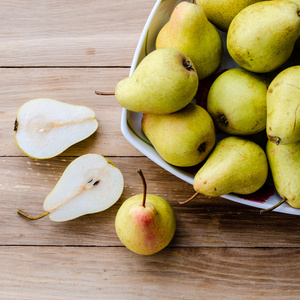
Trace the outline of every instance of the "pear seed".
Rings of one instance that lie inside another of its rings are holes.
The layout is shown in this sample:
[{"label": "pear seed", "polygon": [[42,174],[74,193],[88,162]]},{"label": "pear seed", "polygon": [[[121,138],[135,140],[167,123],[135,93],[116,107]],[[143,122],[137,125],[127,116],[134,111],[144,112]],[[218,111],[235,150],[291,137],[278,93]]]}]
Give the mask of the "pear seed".
[{"label": "pear seed", "polygon": [[17,131],[18,127],[18,123],[17,118],[14,123],[14,131]]}]

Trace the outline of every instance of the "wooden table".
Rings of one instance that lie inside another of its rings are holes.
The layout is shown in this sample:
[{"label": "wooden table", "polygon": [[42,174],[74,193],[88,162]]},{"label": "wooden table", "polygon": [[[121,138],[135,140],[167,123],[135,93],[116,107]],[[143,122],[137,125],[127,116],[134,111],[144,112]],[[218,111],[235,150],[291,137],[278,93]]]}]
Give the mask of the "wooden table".
[{"label": "wooden table", "polygon": [[[272,212],[261,216],[258,209],[238,204],[222,198],[210,198],[199,196],[186,206],[179,206],[178,201],[186,199],[193,194],[193,187],[158,166],[143,155],[125,140],[120,130],[121,107],[113,96],[96,96],[94,90],[113,91],[117,82],[128,75],[131,62],[140,34],[155,1],[128,0],[124,1],[84,0],[65,1],[45,0],[12,1],[2,0],[0,14],[0,70],[1,74],[0,147],[0,299],[230,299],[300,299],[300,217]],[[54,186],[69,163],[79,156],[88,153],[103,154],[119,167],[125,177],[125,188],[122,196],[116,204],[106,211],[61,223],[52,222],[47,217],[38,221],[28,221],[17,214],[17,209],[21,208],[34,215],[41,213],[44,199]],[[13,127],[18,108],[27,101],[39,97],[47,97],[75,104],[87,105],[95,111],[99,126],[98,131],[86,140],[71,147],[56,158],[39,161],[25,156],[15,145]],[[161,196],[168,200],[173,207],[177,218],[177,231],[170,245],[159,253],[151,256],[139,256],[126,249],[115,234],[114,223],[116,212],[125,199],[142,191],[140,179],[136,172],[137,167],[144,171],[148,184],[148,191]]]}]

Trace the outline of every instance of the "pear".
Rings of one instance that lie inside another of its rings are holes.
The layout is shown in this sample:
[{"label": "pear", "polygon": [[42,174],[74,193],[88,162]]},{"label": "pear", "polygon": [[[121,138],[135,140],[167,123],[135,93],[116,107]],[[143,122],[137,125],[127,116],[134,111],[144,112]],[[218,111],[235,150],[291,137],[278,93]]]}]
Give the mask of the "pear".
[{"label": "pear", "polygon": [[15,132],[15,141],[21,151],[30,157],[38,159],[44,159],[56,156],[72,145],[86,138],[95,132],[98,127],[98,123],[93,110],[84,106],[74,105],[51,99],[43,98],[39,98],[28,101],[19,108],[15,122],[14,130]]},{"label": "pear", "polygon": [[[295,44],[295,48],[300,50],[300,37],[299,37],[296,42]],[[296,3],[300,6],[300,0],[291,0]]]},{"label": "pear", "polygon": [[120,170],[111,162],[103,156],[96,154],[87,154],[77,158],[71,163],[70,163],[53,189],[49,194],[44,201],[44,207],[45,213],[37,217],[31,217],[19,209],[18,213],[32,220],[36,220],[48,215],[52,221],[60,222],[70,220],[86,214],[96,213],[107,209],[117,202],[123,192],[124,182],[123,176]]},{"label": "pear", "polygon": [[263,149],[255,143],[249,140],[240,137],[230,136],[223,139],[217,143],[215,148],[209,156],[204,164],[195,175],[193,186],[197,193],[191,198],[179,204],[183,204],[191,200],[198,193],[208,196],[215,197],[230,193],[245,194],[250,194],[260,189],[266,181],[268,173],[268,164],[266,155]]},{"label": "pear", "polygon": [[189,103],[186,107],[179,111],[171,114],[162,115],[144,114],[142,118],[142,129],[144,133],[158,153],[164,160],[173,165],[183,167],[193,166],[203,161],[214,147],[215,141],[215,130],[212,118],[210,116],[205,109],[193,103]]},{"label": "pear", "polygon": [[266,148],[266,151],[275,187],[278,193],[283,199],[283,201],[287,202],[290,206],[296,208],[300,208],[300,141],[284,145],[277,145],[268,140]]},{"label": "pear", "polygon": [[172,207],[167,201],[159,196],[151,194],[147,194],[146,183],[145,179],[141,170],[137,169],[143,181],[144,189],[143,194],[139,194],[131,197],[122,204],[117,213],[115,220],[115,229],[118,237],[123,244],[130,250],[135,253],[142,255],[151,255],[160,251],[170,243],[175,233],[176,227],[176,218]]},{"label": "pear", "polygon": [[169,20],[162,28],[159,32],[156,39],[156,48],[174,47],[186,53],[194,63],[199,79],[202,79],[207,77],[217,70],[222,60],[222,41],[219,33],[214,26],[208,21],[204,11],[201,7],[193,3],[181,2],[175,8]]},{"label": "pear", "polygon": [[266,117],[267,113],[266,102],[266,98],[268,83],[265,76],[248,71],[242,68],[234,68],[226,71],[216,78],[209,91],[207,99],[207,109],[214,120],[216,125],[223,131],[230,134],[239,135],[248,135],[257,133],[265,129],[266,125]]},{"label": "pear", "polygon": [[193,64],[189,57],[180,50],[173,48],[166,48],[153,51],[144,58],[134,71],[132,75],[121,80],[117,85],[115,91],[115,96],[119,103],[125,108],[131,111],[141,113],[165,114],[174,112],[179,110],[186,106],[193,98],[197,92],[198,84],[198,77]]},{"label": "pear", "polygon": [[273,71],[285,63],[291,55],[296,41],[300,34],[300,17],[299,13],[300,7],[295,2],[282,0],[280,1],[266,1],[258,2],[248,6],[238,13],[232,21],[228,29],[227,42],[228,51],[232,58],[241,66],[250,71],[260,73]]},{"label": "pear", "polygon": [[268,88],[267,97],[267,134],[269,139],[276,144],[282,144],[293,143],[300,140],[300,65],[290,67],[280,72],[273,80]]},{"label": "pear", "polygon": [[230,24],[234,17],[244,8],[254,3],[261,1],[262,0],[238,0],[240,1],[232,0],[196,0],[197,5],[201,6],[204,10],[207,17],[209,21],[215,25],[216,27],[222,31],[227,32]]},{"label": "pear", "polygon": [[[298,4],[298,5],[300,5],[300,0],[290,0]],[[279,1],[279,0],[278,0]],[[280,1],[281,1],[281,0]]]}]

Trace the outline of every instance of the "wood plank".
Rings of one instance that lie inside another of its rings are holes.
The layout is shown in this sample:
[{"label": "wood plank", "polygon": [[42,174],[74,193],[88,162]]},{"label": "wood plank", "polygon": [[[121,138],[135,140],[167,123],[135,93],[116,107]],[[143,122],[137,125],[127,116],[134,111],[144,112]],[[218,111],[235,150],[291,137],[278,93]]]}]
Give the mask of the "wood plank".
[{"label": "wood plank", "polygon": [[199,196],[186,206],[180,206],[178,202],[189,197],[193,192],[192,186],[184,182],[161,168],[145,157],[109,157],[114,164],[122,171],[125,181],[125,186],[123,194],[119,201],[109,209],[103,212],[86,216],[66,222],[58,223],[50,221],[47,217],[37,221],[31,221],[17,215],[17,209],[22,209],[34,216],[38,215],[43,212],[42,207],[44,199],[54,186],[66,167],[75,158],[69,157],[61,157],[43,161],[39,161],[24,157],[8,157],[0,159],[0,245],[80,245],[103,246],[122,246],[114,230],[114,221],[117,210],[124,201],[131,196],[142,192],[142,185],[136,169],[140,168],[144,171],[148,185],[148,193],[154,193],[166,199],[173,206],[177,220],[177,229],[175,237],[171,243],[171,247],[300,247],[299,233],[300,229],[300,220],[298,216],[289,215],[273,212],[261,216],[258,209],[235,203],[225,199]]},{"label": "wood plank", "polygon": [[9,69],[0,69],[0,82],[2,87],[2,93],[0,101],[0,156],[17,156],[24,155],[15,144],[13,128],[18,109],[22,105],[29,100],[42,97],[54,99],[77,105],[84,105],[90,107],[95,111],[99,126],[95,134],[65,151],[62,155],[67,156],[74,156],[83,154],[87,152],[95,152],[110,156],[121,155],[141,155],[122,135],[120,127],[122,108],[117,101],[114,96],[100,96],[95,94],[95,90],[110,91],[114,91],[116,85],[118,81],[127,76],[129,72],[129,68],[30,68],[23,68]]},{"label": "wood plank", "polygon": [[31,0],[26,1],[12,0],[8,1],[1,1],[0,22],[0,66],[130,66],[137,43],[143,28],[156,0],[145,1],[128,0],[119,2],[86,0],[83,4],[82,0],[68,1],[61,1],[51,0],[47,1]]},{"label": "wood plank", "polygon": [[290,300],[298,299],[300,291],[300,250],[280,248],[269,249],[259,248],[234,248],[230,249],[222,248],[204,248],[166,249],[152,256],[138,256],[123,248],[75,247],[0,247],[0,298],[5,299],[39,299],[43,297],[50,299],[185,299],[229,299],[233,300],[246,299],[257,299]]}]

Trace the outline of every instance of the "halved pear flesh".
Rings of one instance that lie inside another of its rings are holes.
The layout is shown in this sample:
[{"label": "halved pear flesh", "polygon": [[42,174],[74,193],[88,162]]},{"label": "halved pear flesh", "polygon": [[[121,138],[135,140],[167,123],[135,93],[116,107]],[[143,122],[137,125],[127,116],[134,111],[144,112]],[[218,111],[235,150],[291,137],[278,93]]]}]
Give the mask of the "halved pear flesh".
[{"label": "halved pear flesh", "polygon": [[107,209],[117,202],[123,192],[124,184],[123,176],[120,170],[111,162],[103,156],[96,154],[86,154],[75,159],[65,170],[54,188],[46,198],[44,202],[44,206],[45,213],[38,217],[32,218],[22,211],[18,209],[18,213],[30,219],[38,219],[46,215],[53,221],[61,222],[73,219],[83,215],[99,212]]},{"label": "halved pear flesh", "polygon": [[72,145],[86,138],[96,131],[98,124],[93,110],[84,106],[74,105],[55,100],[44,98],[38,98],[26,102],[18,111],[15,123],[15,141],[18,146],[24,153],[30,157],[38,159],[44,159],[54,157],[62,152]]}]

